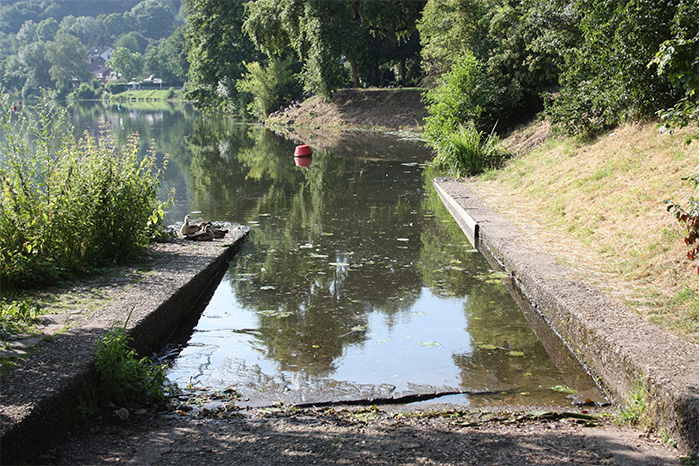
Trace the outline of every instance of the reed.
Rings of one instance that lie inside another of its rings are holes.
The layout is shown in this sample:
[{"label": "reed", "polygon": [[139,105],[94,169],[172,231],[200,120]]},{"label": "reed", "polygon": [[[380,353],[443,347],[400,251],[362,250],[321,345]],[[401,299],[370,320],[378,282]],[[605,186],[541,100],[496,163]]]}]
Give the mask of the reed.
[{"label": "reed", "polygon": [[437,154],[432,163],[437,167],[449,170],[456,177],[476,175],[489,168],[496,167],[503,157],[503,151],[493,130],[487,135],[476,129],[472,123],[446,135],[437,145]]}]

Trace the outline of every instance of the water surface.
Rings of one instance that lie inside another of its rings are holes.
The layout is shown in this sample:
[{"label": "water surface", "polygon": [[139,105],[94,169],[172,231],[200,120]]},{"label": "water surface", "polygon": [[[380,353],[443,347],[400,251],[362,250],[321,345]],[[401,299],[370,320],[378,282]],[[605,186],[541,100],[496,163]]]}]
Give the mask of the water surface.
[{"label": "water surface", "polygon": [[[169,349],[174,358],[168,377],[182,387],[213,389],[233,388],[252,404],[300,403],[394,397],[427,393],[462,393],[448,401],[474,405],[512,403],[556,405],[569,404],[573,398],[600,398],[592,381],[572,361],[566,351],[546,337],[546,330],[533,314],[524,313],[508,291],[509,279],[491,266],[466,238],[442,205],[423,169],[430,152],[418,141],[383,135],[346,135],[347,143],[323,144],[308,168],[297,167],[292,156],[296,143],[261,127],[196,115],[189,109],[138,111],[110,109],[106,119],[119,126],[118,139],[135,128],[153,140],[160,158],[168,154],[169,165],[161,196],[175,188],[175,202],[166,220],[174,223],[190,212],[195,219],[242,223],[253,229],[194,326]],[[83,114],[75,118],[87,129],[95,127]],[[301,142],[315,146],[313,138]]]}]

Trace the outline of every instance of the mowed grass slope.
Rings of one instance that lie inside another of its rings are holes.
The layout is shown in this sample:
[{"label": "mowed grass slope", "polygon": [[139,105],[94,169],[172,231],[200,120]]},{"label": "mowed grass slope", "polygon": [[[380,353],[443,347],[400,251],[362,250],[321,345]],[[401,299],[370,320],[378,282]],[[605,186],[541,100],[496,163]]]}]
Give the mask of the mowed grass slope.
[{"label": "mowed grass slope", "polygon": [[[592,282],[633,309],[646,319],[690,341],[698,342],[698,262],[689,260],[686,255],[688,249],[683,241],[685,230],[667,210],[664,200],[671,199],[684,205],[690,195],[699,196],[682,178],[698,171],[698,137],[687,144],[688,136],[697,134],[697,127],[661,134],[654,123],[626,125],[592,141],[573,139],[550,138],[530,152],[518,155],[502,169],[482,175],[471,186],[489,204],[517,225],[546,251],[554,255],[561,264],[580,272],[581,277]],[[521,144],[521,139],[542,139],[541,134],[547,132],[546,124],[539,123],[524,129],[503,142],[507,145]]]}]

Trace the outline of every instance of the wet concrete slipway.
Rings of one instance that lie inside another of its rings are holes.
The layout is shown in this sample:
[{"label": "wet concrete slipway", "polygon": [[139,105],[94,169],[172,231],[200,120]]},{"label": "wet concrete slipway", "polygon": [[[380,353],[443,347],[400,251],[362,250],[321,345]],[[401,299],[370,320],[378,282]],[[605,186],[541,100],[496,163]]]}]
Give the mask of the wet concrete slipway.
[{"label": "wet concrete slipway", "polygon": [[[685,451],[698,451],[698,355],[696,347],[665,334],[655,326],[642,322],[628,310],[585,283],[573,278],[570,272],[523,240],[520,232],[486,206],[462,183],[447,179],[434,180],[435,189],[464,231],[494,265],[506,269],[519,289],[514,292],[528,300],[591,373],[619,400],[624,400],[640,381],[649,388],[658,427],[667,429]],[[94,384],[93,359],[95,342],[116,323],[124,322],[131,312],[128,327],[141,354],[149,354],[158,349],[191,309],[208,298],[249,231],[248,227],[238,226],[224,240],[194,244],[182,241],[160,246],[153,254],[153,270],[134,286],[116,296],[106,307],[75,323],[65,332],[54,337],[53,343],[35,353],[28,364],[24,364],[4,377],[0,393],[2,424],[2,463],[7,464],[30,458],[63,435],[75,421],[81,396]]]}]

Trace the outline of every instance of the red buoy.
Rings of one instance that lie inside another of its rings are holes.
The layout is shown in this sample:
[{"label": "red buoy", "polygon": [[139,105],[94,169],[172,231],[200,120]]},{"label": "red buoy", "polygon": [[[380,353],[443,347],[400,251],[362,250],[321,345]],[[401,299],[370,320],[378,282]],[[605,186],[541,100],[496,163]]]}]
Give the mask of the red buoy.
[{"label": "red buoy", "polygon": [[305,168],[309,167],[312,161],[312,157],[310,156],[304,156],[302,157],[294,157],[295,163],[296,166]]},{"label": "red buoy", "polygon": [[308,157],[312,155],[312,151],[310,147],[308,145],[304,144],[296,146],[294,156],[297,157]]}]

